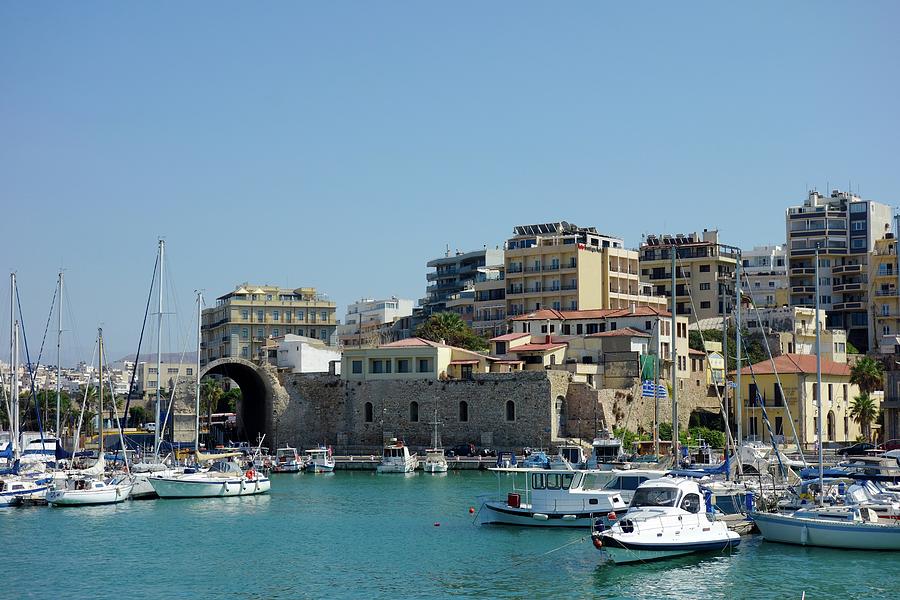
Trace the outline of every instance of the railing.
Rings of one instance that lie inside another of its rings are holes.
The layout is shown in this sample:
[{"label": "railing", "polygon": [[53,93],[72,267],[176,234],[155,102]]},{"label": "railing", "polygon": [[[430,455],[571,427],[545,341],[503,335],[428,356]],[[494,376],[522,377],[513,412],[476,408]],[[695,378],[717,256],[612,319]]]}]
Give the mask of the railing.
[{"label": "railing", "polygon": [[875,292],[875,296],[880,296],[880,297],[884,296],[888,297],[897,296],[897,290],[895,289],[890,289],[888,290],[876,290]]}]

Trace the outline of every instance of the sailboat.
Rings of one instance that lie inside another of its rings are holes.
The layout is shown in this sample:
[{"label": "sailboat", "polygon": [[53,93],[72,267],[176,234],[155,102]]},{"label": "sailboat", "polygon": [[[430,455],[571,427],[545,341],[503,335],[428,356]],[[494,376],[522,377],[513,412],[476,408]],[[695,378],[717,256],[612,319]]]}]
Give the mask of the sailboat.
[{"label": "sailboat", "polygon": [[[182,475],[155,475],[149,478],[149,482],[160,498],[184,498],[241,496],[259,494],[268,492],[271,484],[269,478],[252,467],[244,471],[231,459],[240,453],[227,453],[207,456],[214,461],[208,470],[190,472],[186,470]],[[200,369],[202,293],[198,292],[197,297],[197,360],[195,386],[195,453],[199,461],[204,458],[199,449],[200,377]]]},{"label": "sailboat", "polygon": [[427,473],[446,473],[448,470],[448,464],[441,443],[438,430],[437,408],[435,406],[434,411],[434,418],[433,423],[434,429],[432,437],[432,447],[426,450],[425,460],[423,464],[423,471]]},{"label": "sailboat", "polygon": [[[751,516],[764,538],[769,541],[809,546],[864,550],[900,550],[900,527],[895,522],[889,524],[881,523],[875,509],[864,504],[858,504],[841,507],[823,507],[822,494],[825,487],[823,452],[822,444],[818,443],[818,486],[816,506],[801,509],[785,514],[754,512]],[[815,388],[818,416],[816,420],[818,441],[823,439],[822,422],[822,377],[821,364],[819,292],[819,250],[815,250],[816,312],[815,318],[816,338],[817,383]]]}]

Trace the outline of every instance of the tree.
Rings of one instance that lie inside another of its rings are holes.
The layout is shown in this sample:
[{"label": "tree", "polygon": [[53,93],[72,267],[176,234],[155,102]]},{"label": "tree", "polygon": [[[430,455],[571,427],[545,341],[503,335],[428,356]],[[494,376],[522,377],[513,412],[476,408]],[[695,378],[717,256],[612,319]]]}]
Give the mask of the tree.
[{"label": "tree", "polygon": [[129,409],[129,413],[130,421],[132,426],[141,425],[147,422],[147,412],[145,408],[141,406],[131,406]]},{"label": "tree", "polygon": [[211,417],[213,409],[218,407],[219,400],[223,394],[223,390],[217,381],[208,378],[201,385],[201,410],[205,409],[207,416],[207,436],[211,436]]},{"label": "tree", "polygon": [[489,347],[487,340],[476,334],[462,319],[459,314],[451,312],[444,312],[434,314],[416,328],[415,336],[437,342],[443,342],[450,345],[474,351],[486,351]]},{"label": "tree", "polygon": [[867,392],[864,392],[854,398],[851,404],[850,415],[861,427],[866,441],[871,441],[871,424],[875,421],[878,416],[878,410],[875,402]]},{"label": "tree", "polygon": [[868,357],[863,357],[854,364],[851,368],[850,382],[858,385],[861,392],[867,395],[876,390],[882,389],[884,378],[884,368],[881,362]]},{"label": "tree", "polygon": [[239,387],[233,387],[224,393],[219,400],[218,408],[217,412],[227,412],[232,413],[236,412],[237,402],[242,399],[242,393]]}]

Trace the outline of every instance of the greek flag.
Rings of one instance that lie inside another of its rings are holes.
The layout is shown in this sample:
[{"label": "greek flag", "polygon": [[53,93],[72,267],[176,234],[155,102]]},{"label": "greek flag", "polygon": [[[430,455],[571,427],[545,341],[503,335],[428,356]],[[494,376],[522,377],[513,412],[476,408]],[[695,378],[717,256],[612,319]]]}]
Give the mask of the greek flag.
[{"label": "greek flag", "polygon": [[642,384],[642,397],[648,397],[667,398],[668,394],[666,386],[662,384],[656,385],[652,380],[644,380]]}]

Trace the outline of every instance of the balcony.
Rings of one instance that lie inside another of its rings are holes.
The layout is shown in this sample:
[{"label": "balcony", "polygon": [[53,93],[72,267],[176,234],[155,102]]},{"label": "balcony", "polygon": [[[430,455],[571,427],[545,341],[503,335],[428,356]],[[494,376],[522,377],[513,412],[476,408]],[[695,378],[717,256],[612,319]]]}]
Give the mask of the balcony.
[{"label": "balcony", "polygon": [[791,294],[798,294],[815,293],[815,286],[791,286]]},{"label": "balcony", "polygon": [[509,265],[511,266],[507,266],[505,270],[506,274],[512,274],[521,273],[523,272],[523,268],[521,266],[517,266]]},{"label": "balcony", "polygon": [[863,302],[843,302],[833,304],[833,310],[838,311],[860,310],[863,309]]},{"label": "balcony", "polygon": [[886,277],[893,278],[897,275],[893,269],[883,269],[879,268],[875,273],[875,277]]},{"label": "balcony", "polygon": [[790,276],[803,275],[815,275],[815,267],[795,267],[790,269]]},{"label": "balcony", "polygon": [[832,267],[832,273],[836,275],[841,274],[862,273],[863,269],[863,266],[858,264],[851,265],[841,265]]},{"label": "balcony", "polygon": [[523,294],[524,292],[524,288],[522,287],[516,286],[512,286],[507,289],[507,295],[516,295]]},{"label": "balcony", "polygon": [[860,291],[864,288],[862,283],[847,283],[845,284],[841,284],[833,285],[832,291],[836,293],[841,292],[849,292]]},{"label": "balcony", "polygon": [[875,291],[875,296],[882,297],[896,297],[897,293],[896,289],[889,289],[885,290],[884,289]]}]

